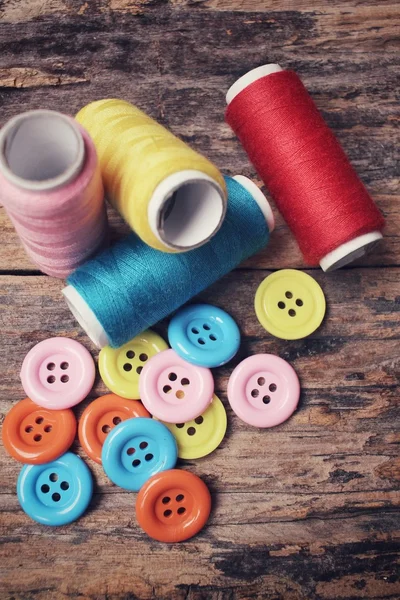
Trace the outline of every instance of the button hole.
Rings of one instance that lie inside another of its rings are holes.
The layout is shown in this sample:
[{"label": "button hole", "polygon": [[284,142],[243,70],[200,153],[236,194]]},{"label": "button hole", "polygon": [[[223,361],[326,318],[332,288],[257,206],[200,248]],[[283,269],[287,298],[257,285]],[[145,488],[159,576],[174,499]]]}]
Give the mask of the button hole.
[{"label": "button hole", "polygon": [[274,392],[277,390],[277,385],[273,383],[269,385],[269,391]]},{"label": "button hole", "polygon": [[58,480],[58,475],[55,473],[51,473],[49,477],[50,481],[55,482]]},{"label": "button hole", "polygon": [[205,345],[206,342],[205,341],[203,338],[199,338],[198,341],[199,344],[201,345]]},{"label": "button hole", "polygon": [[176,424],[176,427],[180,429],[184,427],[184,423],[179,423],[181,424]]},{"label": "button hole", "polygon": [[61,495],[58,493],[53,493],[52,496],[52,500],[55,502],[59,502],[61,498]]},{"label": "button hole", "polygon": [[183,507],[179,507],[177,511],[178,514],[181,515],[185,513],[186,511],[187,510]]},{"label": "button hole", "polygon": [[182,494],[178,494],[176,497],[176,501],[179,502],[180,502],[184,500],[184,495]]},{"label": "button hole", "polygon": [[207,331],[209,331],[211,329],[209,325],[207,324],[203,324],[203,329]]},{"label": "button hole", "polygon": [[46,433],[50,433],[52,430],[52,426],[50,425],[46,425],[44,428],[44,432]]},{"label": "button hole", "polygon": [[170,502],[171,498],[169,497],[165,497],[162,499],[162,503],[164,504],[168,504]]},{"label": "button hole", "polygon": [[136,371],[140,376],[141,371],[142,373],[143,368],[144,367],[141,366],[137,367]]},{"label": "button hole", "polygon": [[143,353],[139,355],[139,360],[142,362],[146,362],[148,359],[148,355],[144,353]]},{"label": "button hole", "polygon": [[126,363],[123,365],[123,369],[127,372],[128,372],[132,370],[132,365],[130,363]]},{"label": "button hole", "polygon": [[135,352],[131,350],[128,350],[126,353],[126,357],[130,359],[133,359],[135,356]]},{"label": "button hole", "polygon": [[269,396],[264,396],[263,399],[262,398],[264,404],[269,404],[271,399]]},{"label": "button hole", "polygon": [[286,291],[285,295],[286,297],[286,298],[290,299],[294,296],[293,295],[290,291]]},{"label": "button hole", "polygon": [[170,372],[172,373],[169,373],[168,378],[171,381],[176,381],[177,377],[177,375],[178,374]]},{"label": "button hole", "polygon": [[217,338],[214,334],[210,334],[209,337],[211,341],[216,341],[217,339]]},{"label": "button hole", "polygon": [[134,467],[138,467],[141,463],[142,462],[138,459],[136,459],[132,461],[132,466]]},{"label": "button hole", "polygon": [[163,388],[163,392],[166,394],[170,393],[172,390],[171,386],[167,385],[166,384]]},{"label": "button hole", "polygon": [[186,386],[190,384],[190,380],[187,378],[183,378],[181,381],[181,385],[184,386]]},{"label": "button hole", "polygon": [[44,493],[48,493],[50,491],[50,487],[46,484],[45,484],[41,486],[41,491]]},{"label": "button hole", "polygon": [[51,362],[52,363],[48,363],[47,365],[47,369],[51,371],[55,369],[55,364]]},{"label": "button hole", "polygon": [[294,317],[296,316],[296,311],[294,309],[290,309],[288,312],[289,316]]},{"label": "button hole", "polygon": [[154,458],[153,454],[150,453],[145,455],[145,459],[146,461],[150,461]]},{"label": "button hole", "polygon": [[254,389],[251,391],[251,395],[253,398],[257,398],[259,395],[259,391],[258,389]]},{"label": "button hole", "polygon": [[265,385],[265,378],[263,377],[259,377],[257,380],[258,385],[261,386]]},{"label": "button hole", "polygon": [[202,416],[200,416],[195,419],[195,423],[199,425],[203,423],[204,419]]},{"label": "button hole", "polygon": [[280,301],[279,303],[278,301],[278,307],[281,309],[285,309],[286,306],[284,302]]},{"label": "button hole", "polygon": [[139,446],[142,450],[147,448],[148,447],[148,443],[144,441],[142,442],[141,442]]},{"label": "button hole", "polygon": [[50,376],[47,378],[47,382],[51,384],[53,384],[55,382],[55,378],[54,376]]},{"label": "button hole", "polygon": [[303,306],[303,301],[300,299],[296,299],[296,305],[300,307]]},{"label": "button hole", "polygon": [[63,383],[67,383],[69,380],[69,376],[67,375],[63,375],[61,378],[61,382]]},{"label": "button hole", "polygon": [[199,330],[197,328],[193,327],[191,330],[194,335],[195,333],[195,335],[199,334]]},{"label": "button hole", "polygon": [[121,423],[121,418],[119,416],[115,416],[113,419],[113,424],[115,425],[119,425],[117,424]]},{"label": "button hole", "polygon": [[102,426],[102,431],[103,433],[108,434],[110,432],[111,428],[108,424],[106,424]]},{"label": "button hole", "polygon": [[35,434],[33,438],[35,442],[40,442],[42,440],[42,436],[39,434]]},{"label": "button hole", "polygon": [[60,488],[64,491],[65,491],[69,489],[69,483],[65,481],[63,481],[62,483],[61,481]]},{"label": "button hole", "polygon": [[164,514],[164,516],[168,518],[169,517],[172,515],[172,510],[168,509],[166,510],[165,510],[163,514]]},{"label": "button hole", "polygon": [[31,433],[33,430],[33,426],[30,425],[25,427],[25,432],[27,433]]},{"label": "button hole", "polygon": [[187,433],[189,436],[193,436],[196,432],[196,429],[193,427],[189,427],[187,431]]},{"label": "button hole", "polygon": [[38,425],[39,424],[43,423],[44,419],[44,418],[40,416],[36,418],[35,421]]},{"label": "button hole", "polygon": [[134,454],[135,452],[135,448],[131,447],[132,448],[128,448],[127,453],[130,456]]},{"label": "button hole", "polygon": [[67,362],[63,362],[60,364],[60,368],[63,370],[67,370],[69,367],[69,363]]},{"label": "button hole", "polygon": [[175,395],[178,399],[183,399],[185,396],[185,392],[184,394],[183,390],[178,390]]}]

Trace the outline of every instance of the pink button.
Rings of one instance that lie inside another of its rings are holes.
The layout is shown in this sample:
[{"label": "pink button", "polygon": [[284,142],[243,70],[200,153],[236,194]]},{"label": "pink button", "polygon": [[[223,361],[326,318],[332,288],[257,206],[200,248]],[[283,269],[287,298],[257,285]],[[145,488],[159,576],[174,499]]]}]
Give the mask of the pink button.
[{"label": "pink button", "polygon": [[57,410],[69,408],[77,404],[87,396],[93,385],[95,377],[95,365],[90,353],[79,342],[66,338],[56,337],[42,341],[32,348],[26,356],[23,362],[20,376],[25,393],[37,404],[46,408]]},{"label": "pink button", "polygon": [[142,370],[139,381],[140,394],[142,402],[149,412],[158,419],[168,423],[183,423],[196,418],[207,408],[213,398],[214,388],[214,383],[211,371],[207,368],[195,366],[183,360],[174,350],[169,349],[152,356]]},{"label": "pink button", "polygon": [[276,426],[289,418],[296,409],[300,394],[300,384],[296,373],[289,363],[277,356],[269,354],[258,354],[245,359],[235,368],[230,377],[227,391],[230,404],[237,416],[245,422],[256,427],[264,428]]}]

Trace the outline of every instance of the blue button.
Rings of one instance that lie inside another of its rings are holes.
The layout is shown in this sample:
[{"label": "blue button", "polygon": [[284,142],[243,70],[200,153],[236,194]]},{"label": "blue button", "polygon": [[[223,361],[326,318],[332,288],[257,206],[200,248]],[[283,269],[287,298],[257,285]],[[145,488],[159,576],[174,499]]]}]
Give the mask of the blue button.
[{"label": "blue button", "polygon": [[168,331],[169,344],[181,357],[189,362],[199,366],[211,368],[220,366],[226,363],[234,357],[240,347],[240,332],[238,326],[231,316],[218,307],[204,304],[200,305],[191,305],[179,311],[171,320]]},{"label": "blue button", "polygon": [[38,465],[25,465],[22,469],[18,478],[17,489],[18,498],[22,508],[33,520],[45,525],[58,526],[70,523],[77,519],[84,513],[90,502],[93,490],[93,484],[91,472],[84,461],[79,457],[71,452],[67,452],[59,458],[49,463]]},{"label": "blue button", "polygon": [[149,478],[158,472],[174,468],[177,460],[177,446],[174,436],[164,424],[149,418],[136,417],[119,423],[108,435],[102,449],[102,464],[105,472],[112,482],[122,488],[137,492]]}]

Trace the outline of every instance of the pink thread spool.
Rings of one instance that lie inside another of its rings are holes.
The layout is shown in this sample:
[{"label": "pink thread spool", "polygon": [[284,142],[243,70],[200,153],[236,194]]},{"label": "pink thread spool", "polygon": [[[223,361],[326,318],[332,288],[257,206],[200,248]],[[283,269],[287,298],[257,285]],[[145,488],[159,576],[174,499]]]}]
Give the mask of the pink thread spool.
[{"label": "pink thread spool", "polygon": [[107,222],[102,181],[95,148],[87,132],[70,117],[50,110],[36,110],[24,113],[13,118],[0,130],[0,201],[4,206],[14,226],[29,257],[45,273],[54,277],[65,278],[96,251],[104,242],[107,232]]}]

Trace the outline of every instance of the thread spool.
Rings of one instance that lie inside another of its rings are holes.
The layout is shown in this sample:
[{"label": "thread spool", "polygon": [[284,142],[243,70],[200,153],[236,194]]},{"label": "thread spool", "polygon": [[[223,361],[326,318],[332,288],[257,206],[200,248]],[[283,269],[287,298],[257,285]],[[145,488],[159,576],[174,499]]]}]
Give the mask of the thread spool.
[{"label": "thread spool", "polygon": [[11,119],[0,131],[0,198],[12,222],[29,257],[43,272],[55,277],[65,278],[96,251],[103,244],[107,231],[107,219],[105,209],[103,188],[95,148],[88,134],[70,117],[50,110],[36,110],[21,114]]},{"label": "thread spool", "polygon": [[94,343],[100,348],[108,345],[119,347],[134,337],[170,314],[186,302],[265,246],[274,227],[273,214],[266,198],[255,184],[245,177],[238,176],[234,178],[226,178],[228,193],[228,206],[226,218],[219,232],[204,246],[182,254],[168,254],[159,252],[146,245],[132,234],[77,270],[68,280],[69,285],[62,291],[72,313]]},{"label": "thread spool", "polygon": [[182,252],[196,248],[207,242],[218,230],[222,223],[226,212],[226,189],[222,175],[213,164],[136,107],[123,100],[98,100],[86,106],[77,114],[76,119],[88,130],[94,141],[99,157],[105,189],[109,200],[140,238],[149,245],[164,252]]},{"label": "thread spool", "polygon": [[279,209],[295,236],[305,259],[310,265],[319,264],[324,271],[330,271],[341,267],[363,256],[381,239],[384,220],[350,163],[339,143],[324,121],[312,99],[296,74],[290,71],[284,71],[278,64],[270,64],[253,69],[234,83],[228,91],[226,97],[227,104],[226,119],[241,141],[257,171],[270,191]]}]

